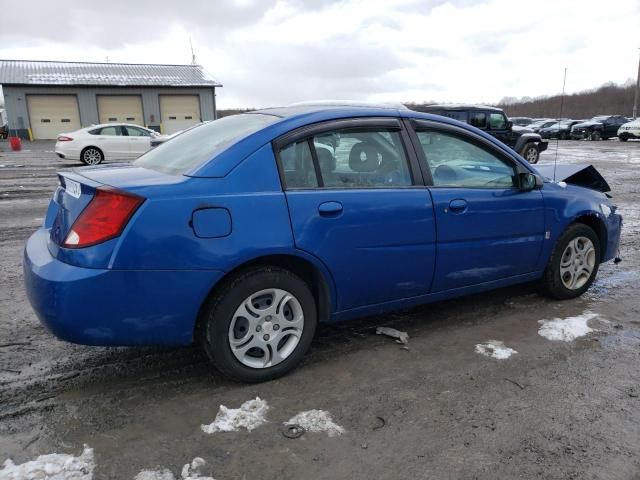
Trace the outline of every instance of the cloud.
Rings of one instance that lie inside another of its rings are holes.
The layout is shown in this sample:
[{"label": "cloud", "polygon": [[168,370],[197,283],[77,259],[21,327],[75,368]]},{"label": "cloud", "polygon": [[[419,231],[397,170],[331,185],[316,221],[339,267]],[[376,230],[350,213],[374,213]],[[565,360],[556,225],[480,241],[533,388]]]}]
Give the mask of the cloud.
[{"label": "cloud", "polygon": [[635,0],[618,0],[615,9],[590,8],[601,3],[589,0],[540,0],[521,9],[508,0],[228,0],[182,2],[159,0],[149,3],[114,0],[108,4],[82,1],[59,3],[42,0],[30,0],[28,17],[18,9],[5,9],[0,40],[0,58],[23,58],[49,60],[101,61],[155,63],[189,63],[191,37],[198,61],[226,86],[217,94],[219,107],[275,105],[316,98],[353,98],[358,100],[492,102],[506,96],[536,96],[560,91],[564,68],[568,67],[567,92],[594,87],[608,81],[622,82],[636,74],[640,4]]}]

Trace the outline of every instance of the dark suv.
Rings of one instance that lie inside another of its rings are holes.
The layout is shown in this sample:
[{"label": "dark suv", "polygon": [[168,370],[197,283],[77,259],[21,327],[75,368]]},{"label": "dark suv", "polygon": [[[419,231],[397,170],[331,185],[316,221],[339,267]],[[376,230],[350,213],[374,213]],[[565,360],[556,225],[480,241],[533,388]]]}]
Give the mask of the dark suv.
[{"label": "dark suv", "polygon": [[537,163],[541,152],[547,149],[548,142],[543,140],[539,134],[533,133],[525,127],[516,126],[509,120],[501,109],[487,106],[455,105],[431,105],[411,107],[415,110],[448,117],[470,124],[485,131],[510,147],[532,164]]},{"label": "dark suv", "polygon": [[593,117],[592,119],[585,122],[576,124],[571,129],[571,138],[576,139],[587,139],[596,141],[601,139],[606,140],[615,136],[616,138],[619,127],[624,124],[629,122],[628,118],[617,115],[614,116],[604,115]]}]

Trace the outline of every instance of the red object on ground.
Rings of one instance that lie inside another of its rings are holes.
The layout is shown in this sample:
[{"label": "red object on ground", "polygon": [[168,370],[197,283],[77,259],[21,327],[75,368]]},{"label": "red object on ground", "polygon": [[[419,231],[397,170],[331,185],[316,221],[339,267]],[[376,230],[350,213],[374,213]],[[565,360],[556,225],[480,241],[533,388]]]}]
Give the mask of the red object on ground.
[{"label": "red object on ground", "polygon": [[21,149],[21,139],[18,137],[9,137],[9,141],[11,149],[14,151],[20,151]]}]

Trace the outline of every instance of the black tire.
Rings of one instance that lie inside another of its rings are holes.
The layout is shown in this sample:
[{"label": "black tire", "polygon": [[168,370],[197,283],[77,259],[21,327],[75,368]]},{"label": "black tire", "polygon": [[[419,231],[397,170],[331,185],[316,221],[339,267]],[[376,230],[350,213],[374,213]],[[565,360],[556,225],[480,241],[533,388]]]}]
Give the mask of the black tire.
[{"label": "black tire", "polygon": [[[597,235],[592,228],[584,224],[576,223],[571,225],[565,230],[556,243],[544,273],[540,281],[540,289],[543,294],[551,298],[563,300],[577,297],[583,294],[592,284],[597,274],[601,257],[600,250],[600,243]],[[574,289],[570,289],[565,286],[560,275],[560,264],[565,250],[570,242],[579,237],[585,237],[592,241],[595,251],[595,264],[590,276],[584,285],[579,288]]]},{"label": "black tire", "polygon": [[538,147],[533,143],[527,143],[522,149],[521,156],[531,164],[536,164],[539,159],[539,154]]},{"label": "black tire", "polygon": [[567,132],[561,132],[560,135],[560,140],[568,140],[569,138],[569,136]]},{"label": "black tire", "polygon": [[[242,272],[227,282],[217,295],[212,298],[204,308],[203,326],[200,340],[206,353],[219,371],[232,380],[249,383],[258,383],[281,377],[296,367],[310,347],[317,325],[317,315],[316,302],[310,288],[301,278],[289,271],[278,267],[264,266]],[[304,317],[304,326],[298,343],[293,351],[282,362],[270,367],[260,368],[253,368],[242,363],[232,352],[229,337],[229,331],[236,309],[251,295],[262,290],[276,288],[292,293],[301,306]]]},{"label": "black tire", "polygon": [[622,134],[618,137],[619,141],[625,142],[628,141],[628,136],[626,134]]},{"label": "black tire", "polygon": [[589,136],[589,140],[594,141],[600,141],[602,138],[602,136],[600,132],[598,131],[593,131]]},{"label": "black tire", "polygon": [[104,156],[103,152],[97,147],[89,146],[90,147],[85,147],[82,151],[80,155],[80,159],[84,164],[89,165],[97,165],[103,162]]}]

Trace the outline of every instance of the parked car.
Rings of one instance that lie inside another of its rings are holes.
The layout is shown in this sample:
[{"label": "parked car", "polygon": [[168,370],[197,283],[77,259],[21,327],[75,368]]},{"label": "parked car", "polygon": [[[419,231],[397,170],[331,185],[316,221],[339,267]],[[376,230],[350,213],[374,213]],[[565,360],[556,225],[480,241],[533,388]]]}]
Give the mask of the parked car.
[{"label": "parked car", "polygon": [[178,131],[171,134],[162,134],[151,138],[150,143],[150,148],[154,148],[163,143],[173,138],[183,132],[183,130]]},{"label": "parked car", "polygon": [[617,136],[619,128],[630,120],[625,117],[617,115],[612,116],[608,115],[603,115],[601,116],[597,116],[588,121],[574,125],[571,130],[571,138],[578,139],[587,139],[595,141],[600,140],[605,140]]},{"label": "parked car", "polygon": [[531,124],[526,127],[530,129],[534,132],[537,133],[543,128],[546,128],[551,126],[558,122],[558,120],[556,119],[542,119],[544,120],[539,120],[531,123]]},{"label": "parked car", "polygon": [[[557,167],[559,184],[551,181],[507,146],[484,131],[448,118],[399,108],[301,105],[233,115],[193,128],[141,156],[135,163],[68,169],[58,173],[59,184],[50,203],[43,226],[28,239],[23,260],[26,293],[40,320],[60,339],[88,345],[201,345],[218,369],[236,380],[255,382],[275,378],[294,368],[308,349],[319,322],[334,322],[536,280],[545,294],[556,299],[574,298],[585,292],[593,282],[600,263],[612,259],[618,247],[622,219],[605,193],[610,188],[594,167]],[[334,134],[340,138],[337,150],[323,140]]]},{"label": "parked car", "polygon": [[640,118],[623,124],[619,128],[617,134],[619,140],[624,142],[630,139],[640,139]]},{"label": "parked car", "polygon": [[526,126],[532,123],[533,120],[529,117],[509,117],[509,119],[512,123],[514,125],[522,126]]},{"label": "parked car", "polygon": [[79,160],[88,165],[96,165],[101,163],[105,160],[118,160],[135,159],[150,149],[150,140],[159,135],[156,131],[133,124],[110,123],[91,126],[68,133],[63,133],[58,136],[54,152],[63,159]]},{"label": "parked car", "polygon": [[525,158],[529,163],[534,164],[538,162],[540,152],[546,150],[548,145],[538,134],[534,133],[527,127],[514,126],[507,118],[503,111],[499,108],[484,106],[458,105],[432,105],[419,107],[419,111],[440,115],[462,121],[487,132],[513,149]]},{"label": "parked car", "polygon": [[540,129],[539,132],[542,138],[548,139],[553,138],[558,138],[562,140],[566,140],[570,138],[571,127],[579,123],[584,122],[584,120],[562,120],[551,125]]}]

